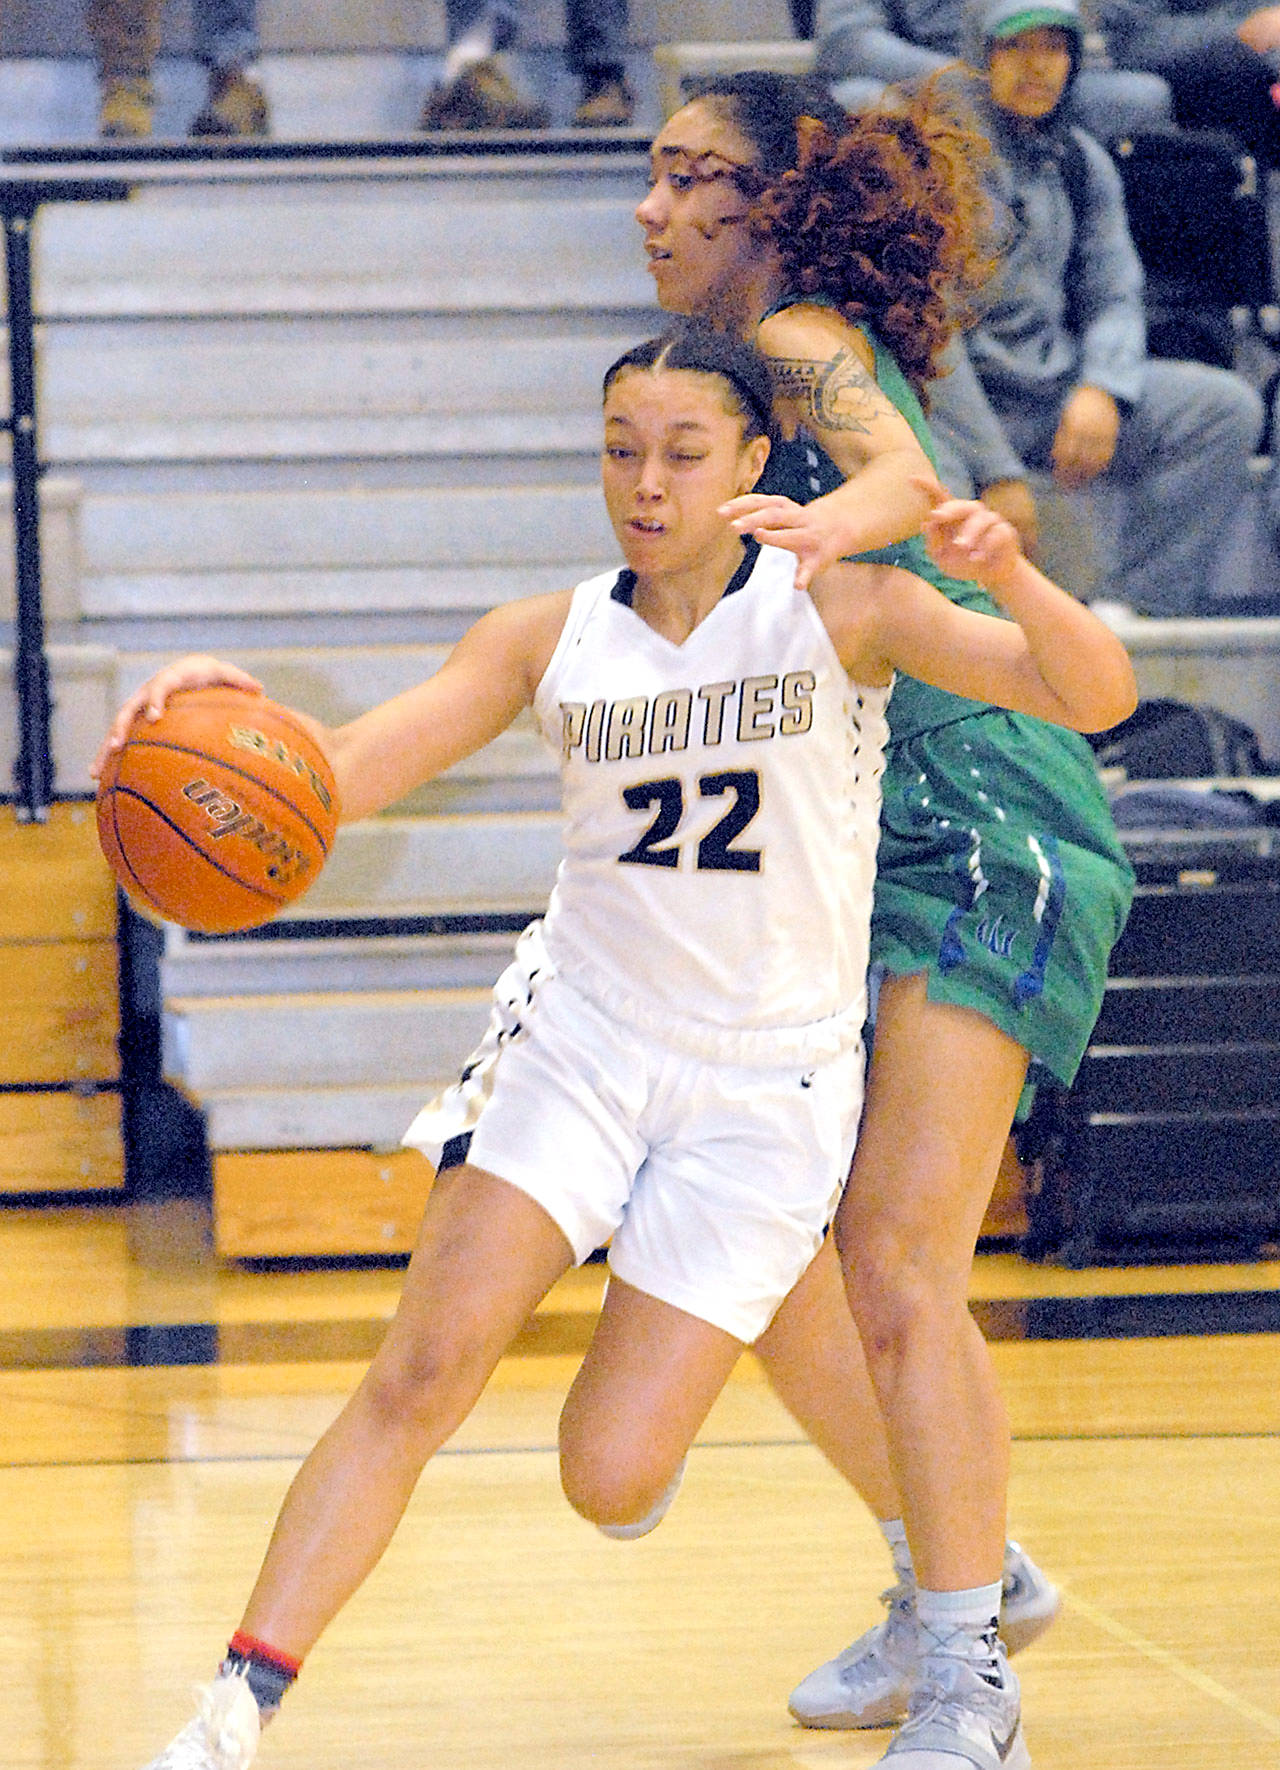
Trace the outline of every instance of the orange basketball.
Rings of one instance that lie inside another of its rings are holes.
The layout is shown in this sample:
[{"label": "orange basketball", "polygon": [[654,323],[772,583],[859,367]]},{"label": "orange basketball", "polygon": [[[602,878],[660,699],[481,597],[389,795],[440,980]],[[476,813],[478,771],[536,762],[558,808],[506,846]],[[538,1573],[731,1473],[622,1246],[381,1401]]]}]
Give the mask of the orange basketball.
[{"label": "orange basketball", "polygon": [[261,696],[225,686],[174,693],[157,721],[137,716],[123,748],[112,755],[99,782],[96,818],[101,846],[122,887],[141,910],[201,933],[228,933],[260,925],[298,898],[318,875],[331,847],[338,819],[337,789],[327,760],[304,726],[286,709]]}]

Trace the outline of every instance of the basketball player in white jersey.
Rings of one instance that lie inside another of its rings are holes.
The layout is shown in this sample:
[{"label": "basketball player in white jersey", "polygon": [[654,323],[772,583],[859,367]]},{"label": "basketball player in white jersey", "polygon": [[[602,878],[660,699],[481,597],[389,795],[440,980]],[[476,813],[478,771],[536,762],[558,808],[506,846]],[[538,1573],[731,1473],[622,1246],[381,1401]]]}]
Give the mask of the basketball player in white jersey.
[{"label": "basketball player in white jersey", "polygon": [[[525,937],[497,992],[496,1034],[462,1082],[420,1116],[409,1138],[443,1155],[396,1316],[362,1383],[294,1478],[239,1630],[198,1714],[154,1762],[151,1770],[243,1770],[305,1654],[384,1553],[425,1462],[466,1416],[507,1345],[555,1280],[608,1239],[612,1277],[598,1326],[561,1418],[561,1474],[571,1504],[595,1523],[623,1532],[655,1510],[742,1349],[761,1333],[818,1248],[848,1167],[861,1093],[861,1032],[884,715],[895,670],[1083,728],[1114,725],[1136,698],[1127,656],[1105,627],[1022,559],[1011,528],[979,505],[940,502],[929,528],[941,565],[980,576],[1012,618],[1003,621],[952,606],[915,575],[877,564],[835,568],[798,593],[794,556],[738,537],[720,507],[755,484],[769,451],[770,376],[750,347],[695,321],[622,357],[605,379],[604,497],[627,568],[484,615],[431,680],[333,731],[310,723],[334,765],[344,820],[368,817],[493,738],[529,705],[562,759],[566,851],[543,928]],[[120,745],[133,717],[182,687],[258,684],[234,667],[196,656],[164,669],[123,706],[103,748]],[[1019,1739],[1006,1759],[1011,1770],[1027,1762]]]}]

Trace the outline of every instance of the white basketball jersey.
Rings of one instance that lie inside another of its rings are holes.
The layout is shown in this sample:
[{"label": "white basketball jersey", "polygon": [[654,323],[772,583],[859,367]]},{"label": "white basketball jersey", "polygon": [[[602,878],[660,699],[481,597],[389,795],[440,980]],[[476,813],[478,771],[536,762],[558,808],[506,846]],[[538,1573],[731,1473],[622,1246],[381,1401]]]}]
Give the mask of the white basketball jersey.
[{"label": "white basketball jersey", "polygon": [[722,599],[681,645],[652,630],[630,607],[631,573],[608,573],[577,586],[562,634],[534,698],[539,725],[561,756],[566,845],[546,919],[546,946],[554,968],[599,1007],[677,1048],[724,1061],[786,1062],[831,1054],[856,1040],[862,1025],[888,689],[851,686],[812,600],[794,589],[795,558],[785,551],[753,545]]}]

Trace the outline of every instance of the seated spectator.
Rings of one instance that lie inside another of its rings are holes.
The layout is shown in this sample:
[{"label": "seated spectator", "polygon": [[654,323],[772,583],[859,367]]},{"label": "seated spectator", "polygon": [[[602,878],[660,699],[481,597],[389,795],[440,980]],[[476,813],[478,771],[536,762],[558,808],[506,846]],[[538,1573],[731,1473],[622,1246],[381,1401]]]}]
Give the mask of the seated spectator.
[{"label": "seated spectator", "polygon": [[[851,110],[873,98],[884,84],[932,72],[960,55],[965,0],[818,0],[816,73],[833,85],[834,96]],[[1073,119],[1105,142],[1131,130],[1169,123],[1172,113],[1169,89],[1156,74],[1120,70],[1110,65],[1102,36],[1091,31],[1083,41],[1082,64],[1073,85],[1070,102]],[[1022,9],[1038,10],[1031,0]]]},{"label": "seated spectator", "polygon": [[1120,67],[1156,72],[1171,87],[1176,120],[1184,126],[1227,130],[1239,137],[1262,166],[1280,168],[1280,111],[1277,107],[1277,74],[1280,69],[1280,6],[1256,8],[1247,0],[1176,0],[1096,0],[1098,16]]},{"label": "seated spectator", "polygon": [[[97,59],[99,90],[99,131],[107,139],[142,139],[152,133],[154,104],[153,69],[159,46],[165,0],[87,0],[85,18]],[[269,133],[269,110],[262,88],[247,72],[257,53],[256,0],[193,0],[194,52],[209,74],[206,101],[190,126],[195,136],[257,137]]]},{"label": "seated spectator", "polygon": [[[548,107],[519,93],[497,56],[515,41],[522,0],[446,0],[447,50],[441,84],[428,96],[419,125],[424,131],[546,127],[550,120]],[[573,118],[578,127],[623,127],[633,120],[634,99],[625,77],[624,59],[627,27],[626,0],[565,0],[568,63],[581,82],[581,99]]]},{"label": "seated spectator", "polygon": [[1266,503],[1273,547],[1280,552],[1280,377],[1268,384],[1265,397],[1269,400],[1269,420],[1265,448],[1269,449],[1271,464],[1267,482]]},{"label": "seated spectator", "polygon": [[1084,34],[1075,1],[980,0],[970,17],[973,100],[996,153],[989,179],[1003,234],[1002,254],[974,325],[952,343],[955,372],[931,384],[931,420],[945,477],[954,489],[977,488],[985,502],[1015,524],[1025,549],[1034,553],[1039,535],[1031,475],[1044,472],[1066,491],[1105,481],[1124,487],[1127,508],[1116,562],[1098,596],[1146,614],[1173,615],[1201,612],[1219,541],[1248,492],[1250,458],[1261,428],[1262,403],[1254,388],[1229,371],[1196,363],[1155,360],[1146,355],[1142,269],[1129,233],[1119,177],[1106,149],[1062,117]]}]

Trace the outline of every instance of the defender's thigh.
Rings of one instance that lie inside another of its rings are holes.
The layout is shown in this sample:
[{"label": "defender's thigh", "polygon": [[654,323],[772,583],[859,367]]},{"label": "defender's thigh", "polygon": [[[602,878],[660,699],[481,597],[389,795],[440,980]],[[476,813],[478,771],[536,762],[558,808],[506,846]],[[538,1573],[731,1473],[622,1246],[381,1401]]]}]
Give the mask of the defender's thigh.
[{"label": "defender's thigh", "polygon": [[880,991],[864,1118],[849,1180],[836,1220],[838,1237],[847,1264],[868,1241],[895,1243],[903,1254],[934,1261],[956,1281],[964,1283],[1026,1074],[1027,1051],[973,1009],[928,1001],[926,974],[884,978]]}]

